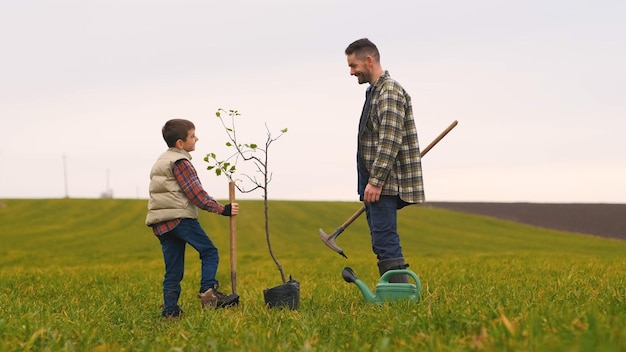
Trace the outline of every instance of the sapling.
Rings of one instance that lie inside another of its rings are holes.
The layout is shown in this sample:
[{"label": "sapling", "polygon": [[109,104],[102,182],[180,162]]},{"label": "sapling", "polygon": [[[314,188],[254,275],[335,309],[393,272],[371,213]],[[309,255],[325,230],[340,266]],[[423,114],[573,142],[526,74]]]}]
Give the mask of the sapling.
[{"label": "sapling", "polygon": [[[282,266],[275,255],[271,243],[269,225],[268,186],[272,178],[272,174],[269,170],[268,163],[269,149],[272,143],[279,139],[281,136],[287,132],[287,128],[281,129],[279,134],[274,137],[265,123],[266,137],[264,147],[260,147],[254,143],[240,143],[235,125],[236,118],[242,115],[236,110],[225,110],[220,108],[216,111],[216,115],[219,119],[227,134],[228,138],[226,146],[234,150],[233,154],[222,160],[218,159],[217,155],[213,152],[209,153],[205,156],[204,160],[210,164],[206,169],[215,171],[217,176],[225,175],[229,181],[234,183],[236,188],[242,193],[248,193],[261,189],[263,194],[264,208],[265,235],[269,253],[280,273],[283,284],[287,282]],[[235,180],[234,176],[237,169],[236,165],[240,160],[253,164],[256,169],[253,175],[244,173],[240,175],[245,177],[248,182],[243,182],[240,180]],[[229,118],[229,123],[225,122],[223,116],[225,112]],[[260,173],[261,179],[257,178]],[[249,186],[245,187],[243,183]]]}]

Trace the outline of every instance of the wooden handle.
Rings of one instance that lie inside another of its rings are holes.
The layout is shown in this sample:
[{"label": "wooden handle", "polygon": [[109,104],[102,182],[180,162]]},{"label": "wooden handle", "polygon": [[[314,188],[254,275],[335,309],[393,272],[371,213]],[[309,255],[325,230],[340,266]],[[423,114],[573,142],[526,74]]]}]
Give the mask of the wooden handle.
[{"label": "wooden handle", "polygon": [[[236,292],[236,215],[230,215],[230,259],[231,277],[231,281],[232,293],[235,294]],[[232,180],[229,184],[229,201],[231,205],[235,202],[235,184]]]},{"label": "wooden handle", "polygon": [[363,206],[356,212],[347,220],[341,225],[341,228],[344,229],[347,227],[359,217],[365,210],[365,206]]},{"label": "wooden handle", "polygon": [[458,120],[455,120],[434,140],[420,153],[422,157],[427,154],[429,150],[433,147],[442,139],[458,124]]}]

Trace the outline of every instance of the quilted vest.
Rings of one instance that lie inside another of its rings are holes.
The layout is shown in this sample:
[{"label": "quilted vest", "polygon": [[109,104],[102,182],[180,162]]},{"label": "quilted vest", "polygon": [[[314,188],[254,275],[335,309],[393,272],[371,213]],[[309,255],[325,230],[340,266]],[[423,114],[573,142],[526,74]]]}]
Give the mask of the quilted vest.
[{"label": "quilted vest", "polygon": [[173,167],[175,162],[182,159],[191,160],[191,155],[184,150],[176,148],[170,148],[160,156],[153,166],[150,175],[148,211],[145,224],[149,226],[165,221],[181,218],[198,218],[198,211],[196,206],[187,198],[175,177],[173,173]]}]

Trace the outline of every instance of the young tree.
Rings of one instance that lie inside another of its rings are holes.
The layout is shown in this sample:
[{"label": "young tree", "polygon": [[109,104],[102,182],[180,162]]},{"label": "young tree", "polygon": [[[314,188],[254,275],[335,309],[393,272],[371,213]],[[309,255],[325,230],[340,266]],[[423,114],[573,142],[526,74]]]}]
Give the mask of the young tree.
[{"label": "young tree", "polygon": [[[269,149],[272,143],[279,139],[281,136],[287,132],[287,128],[282,129],[278,135],[273,137],[266,123],[266,138],[263,148],[254,143],[240,143],[238,139],[235,124],[236,120],[241,114],[236,110],[225,110],[221,108],[217,110],[216,115],[219,119],[227,134],[228,138],[226,146],[233,149],[233,154],[220,161],[215,153],[209,153],[205,156],[204,160],[210,164],[206,169],[215,171],[217,176],[224,175],[228,178],[230,182],[234,182],[237,189],[242,193],[249,193],[258,189],[263,191],[265,236],[269,252],[280,273],[283,284],[287,282],[282,266],[275,255],[271,245],[269,225],[268,186],[272,178],[272,174],[269,169],[268,163]],[[255,174],[242,174],[243,177],[247,178],[250,187],[246,188],[241,184],[236,182],[234,175],[237,170],[236,165],[239,160],[246,162],[252,163],[256,169]],[[225,122],[223,116],[225,112],[229,118],[229,123]],[[260,174],[261,178],[256,177]]]}]

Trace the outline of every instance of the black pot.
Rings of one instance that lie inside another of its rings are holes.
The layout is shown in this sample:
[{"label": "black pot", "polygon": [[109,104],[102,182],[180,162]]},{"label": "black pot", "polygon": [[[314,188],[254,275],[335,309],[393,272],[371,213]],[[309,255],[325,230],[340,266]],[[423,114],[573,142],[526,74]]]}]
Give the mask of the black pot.
[{"label": "black pot", "polygon": [[292,310],[294,310],[298,308],[300,297],[300,286],[298,281],[294,280],[290,276],[290,280],[283,284],[272,288],[266,289],[263,292],[266,305],[271,308],[276,307],[287,307]]}]

